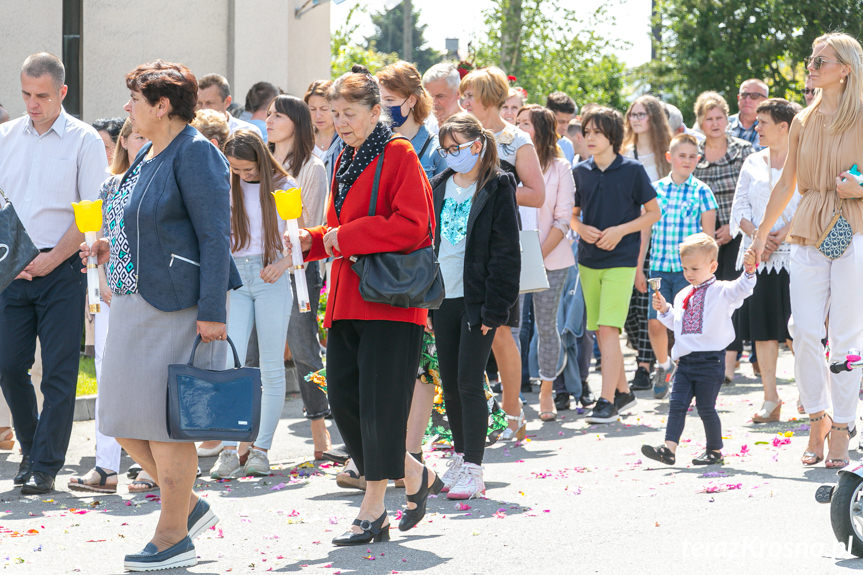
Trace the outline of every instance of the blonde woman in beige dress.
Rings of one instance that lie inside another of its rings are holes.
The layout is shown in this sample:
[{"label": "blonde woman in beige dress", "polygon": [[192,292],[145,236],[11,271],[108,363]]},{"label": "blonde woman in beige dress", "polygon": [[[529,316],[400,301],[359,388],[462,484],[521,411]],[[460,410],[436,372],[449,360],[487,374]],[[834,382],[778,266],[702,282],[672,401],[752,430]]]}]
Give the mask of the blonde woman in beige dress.
[{"label": "blonde woman in beige dress", "polygon": [[[804,465],[815,465],[825,457],[824,442],[830,439],[825,464],[829,469],[848,466],[848,445],[855,432],[854,426],[861,377],[859,372],[829,373],[821,341],[827,321],[831,351],[840,356],[858,345],[863,337],[863,324],[852,310],[858,305],[860,287],[863,283],[863,189],[847,171],[854,165],[863,166],[863,50],[857,40],[845,34],[832,33],[821,36],[813,42],[812,55],[806,62],[812,85],[820,90],[813,103],[794,118],[789,134],[789,151],[780,179],[773,189],[764,219],[750,249],[760,262],[768,233],[790,200],[796,186],[802,196],[788,236],[792,245],[790,281],[791,304],[795,325],[795,376],[803,405],[810,418],[809,444],[801,460]],[[840,257],[831,260],[816,248],[840,207],[853,232],[851,243]]]}]

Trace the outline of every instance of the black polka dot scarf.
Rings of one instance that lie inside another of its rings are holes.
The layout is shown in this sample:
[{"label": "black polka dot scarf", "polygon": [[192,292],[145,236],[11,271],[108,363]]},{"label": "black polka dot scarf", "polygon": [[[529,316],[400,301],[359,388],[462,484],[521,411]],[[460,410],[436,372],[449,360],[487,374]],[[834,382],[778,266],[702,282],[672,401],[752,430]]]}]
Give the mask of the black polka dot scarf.
[{"label": "black polka dot scarf", "polygon": [[383,150],[386,144],[392,136],[391,128],[382,123],[378,123],[372,132],[358,149],[346,145],[342,154],[336,177],[338,184],[338,192],[334,202],[337,215],[340,215],[342,206],[349,190],[360,175]]}]

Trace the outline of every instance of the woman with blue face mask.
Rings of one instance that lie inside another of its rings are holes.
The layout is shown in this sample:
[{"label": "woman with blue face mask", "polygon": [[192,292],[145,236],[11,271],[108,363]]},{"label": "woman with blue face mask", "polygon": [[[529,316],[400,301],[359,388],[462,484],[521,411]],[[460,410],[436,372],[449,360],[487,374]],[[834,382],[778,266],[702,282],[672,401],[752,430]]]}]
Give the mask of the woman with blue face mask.
[{"label": "woman with blue face mask", "polygon": [[382,104],[392,120],[391,127],[394,132],[409,139],[429,180],[446,168],[445,162],[436,151],[439,147],[437,135],[430,133],[424,124],[431,111],[432,100],[422,85],[422,77],[414,65],[404,61],[400,61],[382,68],[376,75],[380,87]]},{"label": "woman with blue face mask", "polygon": [[467,499],[481,495],[485,491],[482,464],[488,421],[488,410],[483,385],[485,368],[497,328],[506,324],[519,292],[520,254],[514,176],[500,171],[496,143],[492,132],[484,128],[475,117],[467,113],[459,113],[448,119],[440,128],[441,149],[439,153],[449,168],[434,178],[432,184],[438,232],[434,241],[447,294],[440,307],[432,313],[446,411],[453,437],[454,453],[442,481],[450,499]]}]

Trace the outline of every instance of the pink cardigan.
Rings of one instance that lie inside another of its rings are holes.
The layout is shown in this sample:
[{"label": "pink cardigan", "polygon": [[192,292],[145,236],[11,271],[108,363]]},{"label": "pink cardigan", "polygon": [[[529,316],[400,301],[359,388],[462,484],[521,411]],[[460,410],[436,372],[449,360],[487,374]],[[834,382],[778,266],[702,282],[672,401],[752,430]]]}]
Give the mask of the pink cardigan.
[{"label": "pink cardigan", "polygon": [[[574,205],[575,186],[570,164],[563,158],[554,158],[543,175],[545,184],[546,199],[542,207],[538,208],[537,219],[539,234],[541,244],[547,238],[552,228],[557,227],[565,234],[570,228],[570,221]],[[546,270],[559,270],[575,265],[570,242],[565,236],[556,247],[543,259]]]}]

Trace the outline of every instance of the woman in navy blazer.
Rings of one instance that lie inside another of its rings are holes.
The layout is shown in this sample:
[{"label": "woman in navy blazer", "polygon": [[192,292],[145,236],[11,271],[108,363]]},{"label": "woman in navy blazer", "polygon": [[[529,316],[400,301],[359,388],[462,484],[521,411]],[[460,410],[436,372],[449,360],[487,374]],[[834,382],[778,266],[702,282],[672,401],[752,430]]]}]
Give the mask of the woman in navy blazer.
[{"label": "woman in navy blazer", "polygon": [[[230,255],[230,190],[229,167],[225,157],[188,123],[194,118],[197,95],[197,80],[184,65],[160,61],[139,66],[125,78],[132,97],[125,107],[135,131],[150,140],[104,203],[104,237],[90,249],[82,245],[82,259],[93,252],[105,266],[111,291],[110,338],[106,344],[99,394],[99,423],[102,433],[117,438],[123,447],[161,485],[161,512],[154,536],[141,552],[125,556],[125,569],[134,571],[189,566],[197,562],[192,538],[218,522],[209,505],[193,493],[197,461],[194,443],[172,441],[166,430],[166,385],[168,364],[187,362],[196,334],[205,342],[226,339],[226,293],[242,284]],[[225,345],[201,347],[195,365],[217,369],[225,368]]]}]

